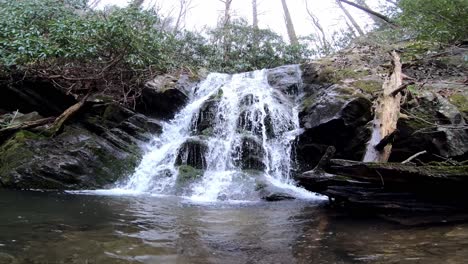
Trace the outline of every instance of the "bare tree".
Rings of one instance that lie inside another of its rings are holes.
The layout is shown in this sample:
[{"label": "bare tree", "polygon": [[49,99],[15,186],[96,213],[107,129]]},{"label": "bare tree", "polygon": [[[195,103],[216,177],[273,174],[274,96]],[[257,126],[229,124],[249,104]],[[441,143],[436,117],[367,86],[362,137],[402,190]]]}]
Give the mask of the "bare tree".
[{"label": "bare tree", "polygon": [[258,15],[257,4],[257,0],[252,0],[252,4],[253,18],[253,25],[254,29],[258,29]]},{"label": "bare tree", "polygon": [[364,35],[364,31],[362,29],[352,16],[346,9],[343,5],[342,6],[341,0],[336,0],[336,2],[338,6],[343,12],[351,23],[356,30],[358,31],[359,35]]},{"label": "bare tree", "polygon": [[224,4],[224,15],[222,19],[222,25],[223,27],[227,27],[230,23],[231,19],[231,5],[233,0],[218,0]]},{"label": "bare tree", "polygon": [[322,47],[326,53],[329,50],[330,46],[330,44],[328,40],[327,39],[325,32],[318,19],[309,8],[307,0],[305,0],[306,10],[312,22],[316,28],[319,32],[321,36],[321,40],[320,40]]},{"label": "bare tree", "polygon": [[179,12],[177,17],[176,22],[173,29],[173,33],[176,33],[181,27],[181,22],[185,20],[187,13],[192,7],[192,0],[179,0]]},{"label": "bare tree", "polygon": [[287,32],[290,40],[290,44],[295,45],[296,45],[299,43],[295,31],[294,26],[292,22],[291,16],[288,9],[287,5],[286,0],[281,0],[283,8],[284,14],[285,23],[287,28]]},{"label": "bare tree", "polygon": [[224,3],[224,16],[221,21],[223,30],[222,42],[224,54],[223,60],[226,62],[229,60],[229,54],[231,49],[231,45],[230,41],[228,37],[229,30],[229,26],[231,21],[231,5],[233,0],[218,0],[223,3]]}]

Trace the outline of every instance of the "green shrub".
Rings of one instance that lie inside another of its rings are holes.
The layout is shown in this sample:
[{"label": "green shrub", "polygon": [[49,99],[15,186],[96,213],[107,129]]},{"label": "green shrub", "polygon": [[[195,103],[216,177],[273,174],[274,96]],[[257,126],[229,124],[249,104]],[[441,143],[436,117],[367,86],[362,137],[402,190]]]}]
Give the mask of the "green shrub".
[{"label": "green shrub", "polygon": [[468,32],[467,28],[468,22],[468,0],[402,0],[398,2],[401,10],[399,21],[401,25],[413,31],[420,39],[447,43],[451,43],[462,40],[468,39]]}]

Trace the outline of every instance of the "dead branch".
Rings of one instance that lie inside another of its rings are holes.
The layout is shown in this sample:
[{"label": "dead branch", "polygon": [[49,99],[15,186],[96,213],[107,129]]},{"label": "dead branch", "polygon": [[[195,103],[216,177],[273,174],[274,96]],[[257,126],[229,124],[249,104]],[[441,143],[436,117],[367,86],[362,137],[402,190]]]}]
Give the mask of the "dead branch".
[{"label": "dead branch", "polygon": [[27,129],[29,129],[44,125],[53,122],[55,119],[55,117],[47,117],[49,118],[45,118],[37,120],[24,122],[20,124],[15,125],[0,129],[0,138],[4,138],[9,136],[20,130]]},{"label": "dead branch", "polygon": [[393,143],[395,136],[397,132],[397,129],[390,134],[386,136],[376,145],[375,144],[374,148],[379,151],[385,150],[383,149],[388,145]]},{"label": "dead branch", "polygon": [[419,152],[411,156],[407,159],[400,163],[404,164],[408,163],[412,160],[419,156],[427,153],[427,151],[425,150],[420,152]]},{"label": "dead branch", "polygon": [[87,95],[83,97],[80,101],[66,109],[60,116],[56,118],[50,129],[52,136],[54,136],[59,132],[62,130],[63,126],[67,120],[68,120],[73,116],[82,108],[90,94],[89,92]]},{"label": "dead branch", "polygon": [[391,93],[392,96],[396,96],[397,94],[401,92],[409,86],[415,84],[415,82],[408,82],[410,83],[403,84],[396,89]]},{"label": "dead branch", "polygon": [[398,27],[398,25],[389,18],[386,16],[374,11],[362,6],[346,0],[338,0],[341,2],[345,3],[361,10],[372,15],[381,19],[391,25],[395,27]]}]

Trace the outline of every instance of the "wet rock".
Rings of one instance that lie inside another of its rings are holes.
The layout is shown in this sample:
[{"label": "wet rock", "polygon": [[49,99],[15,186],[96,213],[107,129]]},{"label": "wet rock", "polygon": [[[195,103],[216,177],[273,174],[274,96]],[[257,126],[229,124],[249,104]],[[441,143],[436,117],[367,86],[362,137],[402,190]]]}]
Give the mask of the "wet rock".
[{"label": "wet rock", "polygon": [[296,198],[292,195],[286,192],[283,189],[276,187],[269,183],[268,182],[265,178],[261,177],[257,180],[255,191],[256,190],[257,191],[261,199],[272,202],[273,201],[292,200]]},{"label": "wet rock", "polygon": [[190,89],[194,87],[196,82],[192,81],[187,75],[174,76],[166,74],[166,75],[157,76],[155,79],[147,83],[146,84],[142,91],[141,103],[138,105],[138,109],[143,113],[149,115],[159,118],[171,119],[178,110],[188,101],[188,94]]},{"label": "wet rock", "polygon": [[250,132],[255,135],[260,136],[262,135],[263,127],[262,123],[263,115],[260,110],[257,109],[252,111],[253,110],[248,109],[241,112],[240,116],[239,116],[237,128],[240,132]]},{"label": "wet rock", "polygon": [[74,124],[66,125],[63,132],[52,138],[42,131],[19,131],[0,146],[0,182],[3,187],[19,189],[85,189],[102,188],[131,173],[136,166],[141,157],[140,144],[149,139],[150,131],[146,125],[150,120],[118,105],[103,105],[87,106],[86,112],[76,118]]},{"label": "wet rock", "polygon": [[206,169],[206,159],[205,155],[206,155],[207,147],[206,143],[202,139],[195,137],[189,139],[180,147],[179,152],[177,156],[175,164],[178,165],[187,165],[197,169]]},{"label": "wet rock", "polygon": [[296,147],[296,151],[301,170],[309,170],[313,168],[321,158],[328,146],[334,146],[336,149],[336,156],[342,158],[357,160],[361,159],[365,149],[365,145],[370,135],[370,131],[366,125],[372,119],[371,108],[372,104],[370,100],[362,96],[349,94],[348,89],[339,85],[330,85],[323,87],[316,85],[309,85],[304,88],[308,91],[309,96],[304,99],[299,115],[301,127],[304,127],[304,132],[298,137],[298,141]]},{"label": "wet rock", "polygon": [[258,97],[257,97],[252,94],[246,94],[240,101],[240,106],[243,107],[247,107],[253,105],[255,103],[259,102],[259,101]]},{"label": "wet rock", "polygon": [[246,136],[242,136],[241,141],[238,147],[234,152],[239,156],[235,160],[236,166],[238,166],[244,170],[265,170],[265,164],[263,163],[264,157],[264,152],[261,140],[254,136],[244,135]]},{"label": "wet rock", "polygon": [[208,100],[202,105],[198,114],[196,117],[197,118],[196,123],[194,123],[195,127],[194,128],[195,134],[210,134],[208,130],[206,130],[211,128],[211,133],[215,124],[214,124],[219,102],[219,99],[215,98]]},{"label": "wet rock", "polygon": [[301,82],[301,76],[300,69],[298,65],[284,65],[286,66],[277,67],[273,69],[268,70],[267,75],[268,82],[270,86],[281,91],[283,94],[293,96],[299,94],[299,89]]}]

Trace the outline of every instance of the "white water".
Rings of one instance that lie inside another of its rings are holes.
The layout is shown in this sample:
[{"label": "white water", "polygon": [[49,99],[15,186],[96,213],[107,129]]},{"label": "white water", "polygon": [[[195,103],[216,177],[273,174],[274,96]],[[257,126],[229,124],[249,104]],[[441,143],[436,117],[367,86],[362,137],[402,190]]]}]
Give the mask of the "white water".
[{"label": "white water", "polygon": [[[153,195],[175,194],[189,197],[196,201],[237,200],[259,200],[259,194],[256,187],[268,185],[300,198],[311,198],[316,196],[296,186],[289,175],[292,169],[291,154],[293,141],[300,132],[298,114],[294,100],[268,85],[266,69],[254,72],[232,75],[212,73],[195,90],[188,105],[179,112],[172,121],[164,124],[162,134],[154,139],[133,175],[109,193],[149,193]],[[189,160],[189,151],[184,149],[184,143],[190,140],[200,142],[205,146],[202,150],[204,158],[201,163],[204,168],[198,180],[188,186],[180,187],[177,159],[179,155],[179,164],[185,165]],[[216,98],[212,129],[208,135],[196,131],[201,107]],[[256,156],[256,165],[246,165],[245,157]],[[257,170],[252,171],[251,166]]]}]

